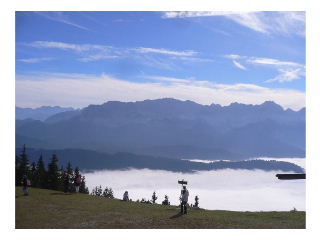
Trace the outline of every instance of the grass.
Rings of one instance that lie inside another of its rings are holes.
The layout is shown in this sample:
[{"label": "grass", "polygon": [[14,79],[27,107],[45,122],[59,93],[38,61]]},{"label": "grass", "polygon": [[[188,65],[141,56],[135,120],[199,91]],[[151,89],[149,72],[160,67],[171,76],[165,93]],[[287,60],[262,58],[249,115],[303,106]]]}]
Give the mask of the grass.
[{"label": "grass", "polygon": [[128,228],[133,229],[137,228],[144,229],[170,228],[181,229],[185,228],[210,229],[218,229],[222,228],[233,229],[237,228],[244,229],[278,229],[280,228],[291,229],[295,228],[300,229],[305,229],[305,212],[298,211],[284,212],[251,212],[217,211],[198,209],[192,209],[185,215],[179,215],[179,206],[165,206],[157,204],[148,204],[132,202],[124,202],[117,199],[110,199],[82,194],[65,194],[60,192],[42,189],[30,189],[30,196],[23,196],[21,187],[16,187],[16,217],[15,221],[17,229],[42,229],[57,228],[61,229],[98,228]]}]

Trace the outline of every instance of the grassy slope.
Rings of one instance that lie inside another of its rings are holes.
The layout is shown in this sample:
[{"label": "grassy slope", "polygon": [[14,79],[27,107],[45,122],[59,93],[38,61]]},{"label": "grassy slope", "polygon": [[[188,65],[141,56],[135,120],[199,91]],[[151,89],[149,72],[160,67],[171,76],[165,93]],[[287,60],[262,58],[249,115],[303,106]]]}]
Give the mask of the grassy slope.
[{"label": "grassy slope", "polygon": [[178,216],[179,208],[176,206],[164,206],[156,204],[154,205],[131,202],[123,202],[119,200],[81,194],[65,194],[61,192],[39,189],[30,189],[30,196],[23,197],[21,187],[16,187],[16,228],[180,228],[286,228],[305,228],[305,212],[243,212],[221,211],[215,211],[191,209],[187,215]]}]

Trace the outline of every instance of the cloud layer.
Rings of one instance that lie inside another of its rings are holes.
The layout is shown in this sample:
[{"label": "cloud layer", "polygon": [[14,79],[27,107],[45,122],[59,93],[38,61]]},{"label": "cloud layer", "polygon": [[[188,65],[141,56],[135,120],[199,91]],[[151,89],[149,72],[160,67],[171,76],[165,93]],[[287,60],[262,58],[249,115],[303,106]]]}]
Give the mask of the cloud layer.
[{"label": "cloud layer", "polygon": [[191,11],[191,12],[182,11],[180,12],[166,12],[163,14],[163,18],[183,18],[206,17],[212,17],[221,16],[233,21],[238,24],[246,27],[250,29],[261,33],[268,34],[280,34],[289,35],[293,34],[303,36],[305,35],[305,12],[288,12],[284,11],[280,12],[229,12],[222,11],[220,12],[216,11],[196,12]]},{"label": "cloud layer", "polygon": [[189,198],[189,203],[194,203],[195,196],[198,195],[200,199],[200,207],[213,210],[256,211],[289,211],[295,208],[299,210],[305,210],[305,180],[280,181],[275,176],[278,172],[266,172],[259,170],[255,171],[243,170],[233,170],[203,171],[192,174],[175,173],[166,171],[156,170],[133,170],[123,171],[100,171],[85,174],[88,187],[91,189],[96,186],[102,185],[103,188],[107,186],[112,187],[117,198],[122,198],[124,191],[129,191],[129,196],[134,201],[141,198],[150,199],[154,190],[158,197],[157,204],[164,200],[164,195],[168,195],[170,203],[178,206],[181,186],[176,181],[183,179],[188,180]]},{"label": "cloud layer", "polygon": [[305,75],[305,66],[299,63],[292,62],[288,61],[282,61],[277,59],[267,58],[254,57],[242,56],[234,54],[229,54],[224,57],[231,59],[234,65],[238,68],[244,70],[248,69],[244,65],[254,65],[260,67],[267,67],[275,69],[278,71],[278,75],[271,79],[266,80],[267,83],[274,82],[281,82],[279,83],[289,82],[303,78]]},{"label": "cloud layer", "polygon": [[107,101],[113,100],[126,101],[138,101],[148,99],[155,99],[168,97],[183,100],[191,100],[201,104],[209,105],[213,103],[224,105],[228,105],[233,102],[249,104],[260,104],[268,100],[274,101],[286,108],[290,108],[298,110],[305,106],[305,93],[300,91],[287,89],[273,89],[250,84],[238,83],[240,84],[218,84],[207,81],[199,81],[192,79],[181,79],[159,76],[146,76],[152,81],[146,82],[134,82],[115,78],[111,76],[103,74],[101,76],[78,74],[38,73],[27,75],[17,75],[16,80],[16,105],[26,107],[35,107],[45,105],[54,105],[80,107],[84,107],[90,104],[100,104]]},{"label": "cloud layer", "polygon": [[31,47],[36,48],[52,48],[64,51],[70,51],[74,53],[78,56],[77,60],[83,62],[92,62],[105,59],[124,58],[130,58],[138,60],[143,63],[147,64],[151,64],[162,67],[167,66],[170,63],[167,61],[185,61],[200,62],[204,62],[213,61],[210,59],[206,59],[199,57],[194,57],[199,55],[199,53],[195,51],[191,50],[184,50],[180,51],[168,49],[160,48],[139,47],[133,48],[123,48],[106,45],[88,44],[77,44],[61,42],[51,41],[36,41],[28,43],[21,43],[22,45]]},{"label": "cloud layer", "polygon": [[75,22],[70,20],[68,16],[63,12],[55,11],[51,11],[47,12],[43,11],[38,11],[40,12],[33,12],[37,14],[39,14],[38,15],[50,20],[58,22],[72,26],[82,30],[91,31],[86,27],[76,23]]},{"label": "cloud layer", "polygon": [[31,58],[17,59],[17,61],[27,63],[37,63],[45,61],[51,61],[55,59],[53,58],[45,57],[47,58]]},{"label": "cloud layer", "polygon": [[[193,50],[175,50],[160,48],[137,47],[135,48],[123,48],[105,45],[89,44],[77,44],[52,41],[35,41],[28,43],[19,43],[23,45],[35,48],[52,48],[64,51],[72,52],[75,56],[75,60],[82,62],[94,62],[109,59],[129,59],[138,62],[142,64],[160,69],[171,70],[176,70],[180,68],[179,63],[195,63],[214,62],[213,59],[198,57],[202,54]],[[299,79],[305,76],[305,69],[304,65],[298,63],[269,58],[241,56],[236,54],[223,55],[224,57],[231,59],[234,66],[242,70],[247,70],[247,64],[262,67],[268,67],[277,70],[278,75],[271,79],[266,79],[265,82],[278,82],[282,83],[286,82],[290,82],[294,80]],[[34,63],[51,60],[54,58],[31,58],[29,59],[18,59],[17,61],[28,63]]]}]

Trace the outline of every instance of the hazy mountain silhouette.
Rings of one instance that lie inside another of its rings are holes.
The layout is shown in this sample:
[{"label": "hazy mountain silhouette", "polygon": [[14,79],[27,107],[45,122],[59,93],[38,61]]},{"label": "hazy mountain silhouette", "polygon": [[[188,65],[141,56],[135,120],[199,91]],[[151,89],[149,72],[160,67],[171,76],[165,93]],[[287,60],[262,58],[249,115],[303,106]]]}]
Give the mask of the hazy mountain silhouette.
[{"label": "hazy mountain silhouette", "polygon": [[[204,163],[192,162],[184,160],[170,158],[131,154],[131,153],[122,152],[114,154],[101,153],[90,150],[77,149],[49,150],[28,148],[27,152],[30,162],[37,162],[41,154],[47,166],[53,153],[57,154],[59,160],[58,165],[66,166],[69,161],[73,167],[78,166],[83,171],[107,169],[126,169],[130,168],[141,169],[145,168],[167,170],[177,172],[187,172],[203,170],[216,170],[229,168],[230,169],[244,169],[253,170],[258,169],[268,171],[274,170],[287,172],[290,171],[301,173],[305,171],[302,168],[292,163],[286,162],[273,161],[253,160],[247,161],[225,162],[221,161],[208,164]],[[17,155],[21,153],[22,148],[17,148],[16,153]]]},{"label": "hazy mountain silhouette", "polygon": [[16,119],[22,120],[25,119],[44,120],[51,116],[61,112],[70,111],[76,110],[72,108],[65,108],[57,106],[52,107],[50,106],[41,106],[43,107],[35,108],[25,108],[17,107],[15,108],[16,114]]},{"label": "hazy mountain silhouette", "polygon": [[217,104],[206,106],[190,101],[180,101],[175,99],[165,98],[167,99],[149,100],[128,103],[113,101],[98,105],[91,105],[78,111],[69,111],[51,116],[45,121],[17,120],[16,127],[16,135],[17,145],[25,143],[32,147],[51,148],[74,148],[89,149],[108,153],[127,152],[157,156],[180,158],[219,159],[231,159],[236,160],[259,156],[280,157],[305,157],[305,109],[294,111],[290,109],[285,110],[276,103],[268,101],[260,105],[250,105],[234,103],[224,107]]}]

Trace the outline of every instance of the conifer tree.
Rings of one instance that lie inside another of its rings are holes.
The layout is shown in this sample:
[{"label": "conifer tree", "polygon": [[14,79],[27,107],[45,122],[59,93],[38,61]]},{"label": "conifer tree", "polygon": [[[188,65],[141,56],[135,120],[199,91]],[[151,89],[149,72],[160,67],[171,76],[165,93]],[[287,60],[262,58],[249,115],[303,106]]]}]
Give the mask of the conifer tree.
[{"label": "conifer tree", "polygon": [[154,205],[158,197],[156,195],[155,190],[152,195],[152,202]]},{"label": "conifer tree", "polygon": [[86,188],[85,176],[82,176],[81,180],[80,189],[79,187],[79,192],[82,193],[89,194],[89,191],[87,187]]},{"label": "conifer tree", "polygon": [[101,184],[97,189],[97,191],[96,195],[98,196],[102,196],[102,189]]},{"label": "conifer tree", "polygon": [[76,179],[80,176],[81,177],[79,168],[77,166],[74,171],[74,178]]},{"label": "conifer tree", "polygon": [[166,194],[165,197],[164,201],[162,201],[162,205],[170,205],[170,202],[168,201],[168,197]]},{"label": "conifer tree", "polygon": [[106,197],[108,197],[109,188],[107,187],[106,187],[103,192],[103,196]]},{"label": "conifer tree", "polygon": [[19,165],[17,170],[17,174],[16,179],[17,177],[17,182],[20,186],[23,177],[25,174],[28,178],[30,177],[29,162],[26,150],[26,145],[24,144],[22,151],[18,159],[19,159]]},{"label": "conifer tree", "polygon": [[103,193],[101,185],[99,187],[97,186],[93,189],[91,195],[99,196],[103,196]]},{"label": "conifer tree", "polygon": [[66,171],[69,175],[73,176],[73,172],[74,174],[72,166],[70,162],[67,163]]},{"label": "conifer tree", "polygon": [[109,188],[107,186],[103,192],[102,196],[109,198],[114,198],[113,192],[112,188]]},{"label": "conifer tree", "polygon": [[69,182],[69,188],[70,192],[75,192],[75,187],[73,183],[75,179],[74,172],[72,166],[70,162],[68,162],[66,169],[66,173],[68,174]]},{"label": "conifer tree", "polygon": [[109,187],[108,198],[112,198],[113,200],[114,196],[114,193],[111,187],[110,189]]},{"label": "conifer tree", "polygon": [[34,162],[32,162],[30,172],[30,176],[31,184],[34,188],[35,186],[35,181],[37,176],[36,163]]},{"label": "conifer tree", "polygon": [[63,166],[61,166],[58,171],[58,190],[60,191],[64,191],[65,189],[64,182],[66,174],[66,173]]},{"label": "conifer tree", "polygon": [[58,163],[58,159],[56,155],[57,154],[53,154],[51,158],[51,161],[48,166],[48,188],[54,190],[58,190],[59,186],[59,171],[57,163]]},{"label": "conifer tree", "polygon": [[20,160],[19,156],[16,155],[15,162],[15,182],[16,186],[20,185],[21,183],[21,182],[19,174],[20,174],[19,171],[20,164]]},{"label": "conifer tree", "polygon": [[36,177],[34,181],[34,186],[41,188],[46,188],[47,186],[47,173],[45,168],[45,164],[44,163],[42,154],[41,154],[38,160],[36,167]]}]

